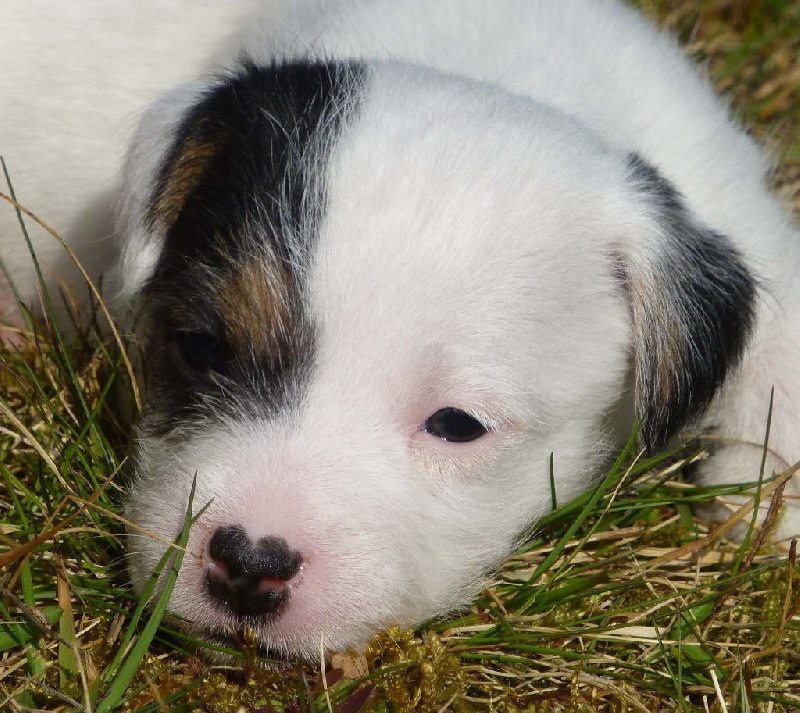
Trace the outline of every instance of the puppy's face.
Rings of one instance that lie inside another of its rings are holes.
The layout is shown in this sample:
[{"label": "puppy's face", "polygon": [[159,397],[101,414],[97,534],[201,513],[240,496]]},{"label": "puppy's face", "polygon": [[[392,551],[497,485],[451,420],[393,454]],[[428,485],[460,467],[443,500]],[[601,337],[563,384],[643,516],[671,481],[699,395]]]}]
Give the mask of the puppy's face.
[{"label": "puppy's face", "polygon": [[[196,477],[195,509],[209,505],[195,526],[170,607],[205,637],[224,641],[229,632],[249,627],[276,653],[314,657],[323,643],[334,650],[358,645],[378,629],[394,623],[409,624],[465,603],[529,524],[551,507],[550,461],[552,453],[559,503],[587,488],[612,445],[627,435],[632,419],[620,418],[635,398],[655,431],[667,432],[705,397],[678,384],[663,359],[682,363],[684,341],[702,347],[702,330],[677,296],[647,303],[650,286],[670,260],[669,223],[680,220],[678,198],[653,171],[613,150],[566,117],[487,87],[393,65],[313,65],[248,68],[200,92],[195,87],[162,103],[146,118],[130,159],[121,225],[128,238],[122,278],[140,314],[137,324],[144,350],[147,403],[137,436],[136,473],[127,514],[140,528],[172,541],[182,524],[192,482]],[[136,529],[130,545],[132,580],[141,587],[162,554],[165,545]],[[639,349],[644,321],[670,332]],[[726,247],[722,261],[739,270],[735,254]],[[645,371],[654,383],[642,396]],[[698,245],[709,236],[690,228]],[[721,358],[733,360],[739,344]]]}]

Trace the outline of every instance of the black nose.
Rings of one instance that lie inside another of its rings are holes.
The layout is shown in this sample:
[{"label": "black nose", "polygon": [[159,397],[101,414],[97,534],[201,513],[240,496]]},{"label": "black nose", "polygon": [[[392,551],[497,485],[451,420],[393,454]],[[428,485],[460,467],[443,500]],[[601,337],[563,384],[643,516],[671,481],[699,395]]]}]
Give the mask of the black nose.
[{"label": "black nose", "polygon": [[242,526],[233,525],[219,528],[214,532],[209,544],[210,563],[207,573],[207,585],[212,596],[226,604],[238,615],[258,615],[277,612],[284,603],[287,596],[285,584],[297,574],[303,561],[300,553],[291,550],[284,539],[277,537],[265,537],[253,543]]}]

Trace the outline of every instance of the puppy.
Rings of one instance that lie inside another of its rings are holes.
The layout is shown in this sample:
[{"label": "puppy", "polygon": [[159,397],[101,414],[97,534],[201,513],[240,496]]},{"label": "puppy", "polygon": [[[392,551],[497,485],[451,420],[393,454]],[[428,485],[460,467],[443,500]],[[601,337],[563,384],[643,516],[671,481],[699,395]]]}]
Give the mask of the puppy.
[{"label": "puppy", "polygon": [[[224,643],[233,631],[251,627],[269,653],[314,658],[320,648],[358,647],[375,631],[392,623],[409,624],[467,603],[528,526],[551,508],[550,459],[559,503],[587,489],[638,421],[642,445],[654,450],[685,429],[713,431],[721,440],[699,475],[708,484],[758,480],[771,390],[774,394],[767,475],[800,459],[800,329],[799,246],[788,215],[764,187],[769,163],[674,46],[631,9],[616,1],[303,0],[250,9],[232,4],[247,19],[219,72],[173,89],[148,108],[136,130],[123,168],[116,231],[121,251],[115,284],[145,358],[146,407],[136,430],[135,474],[128,502],[131,579],[140,588],[181,526],[193,480],[196,508],[209,505],[194,527],[170,606],[198,635]],[[789,483],[778,536],[799,534],[798,478]]]}]

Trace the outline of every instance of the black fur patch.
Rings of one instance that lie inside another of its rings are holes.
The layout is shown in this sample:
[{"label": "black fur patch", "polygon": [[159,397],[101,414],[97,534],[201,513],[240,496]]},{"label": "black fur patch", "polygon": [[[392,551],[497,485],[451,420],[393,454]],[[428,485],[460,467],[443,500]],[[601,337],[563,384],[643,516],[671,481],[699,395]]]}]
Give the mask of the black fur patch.
[{"label": "black fur patch", "polygon": [[[153,276],[143,291],[143,327],[148,393],[149,428],[166,433],[175,425],[234,411],[267,414],[288,404],[313,362],[313,330],[304,308],[304,273],[310,262],[317,227],[324,208],[323,176],[330,147],[355,110],[364,72],[359,64],[300,62],[262,67],[245,61],[238,71],[213,85],[180,124],[171,150],[163,163],[152,197],[149,218],[153,230],[165,231],[165,243]],[[210,360],[209,354],[186,355],[186,347],[213,350],[214,369],[195,368]]]},{"label": "black fur patch", "polygon": [[680,192],[652,166],[633,153],[629,160],[631,180],[650,207],[654,218],[662,231],[663,238],[647,265],[629,266],[626,275],[633,305],[637,407],[642,422],[641,441],[648,449],[656,449],[705,410],[728,374],[737,364],[753,327],[757,290],[756,282],[730,239],[702,224],[688,211]]}]

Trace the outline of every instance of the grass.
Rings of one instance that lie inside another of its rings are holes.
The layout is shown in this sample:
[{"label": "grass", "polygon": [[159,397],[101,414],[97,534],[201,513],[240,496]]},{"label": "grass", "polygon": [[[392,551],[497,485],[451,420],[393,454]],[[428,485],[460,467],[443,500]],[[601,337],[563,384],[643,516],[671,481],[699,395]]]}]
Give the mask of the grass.
[{"label": "grass", "polygon": [[[468,610],[448,619],[426,622],[416,632],[392,630],[377,635],[363,655],[345,652],[332,658],[324,672],[300,665],[282,672],[259,667],[254,642],[244,642],[232,668],[215,667],[193,653],[196,646],[162,620],[165,597],[146,610],[128,589],[124,570],[123,473],[126,436],[111,396],[125,381],[126,365],[89,319],[69,341],[47,326],[30,331],[18,349],[0,353],[0,711],[342,711],[694,711],[787,711],[800,709],[800,575],[795,552],[770,551],[755,535],[739,547],[726,541],[724,528],[712,531],[692,517],[691,506],[721,493],[683,483],[682,467],[704,454],[692,446],[643,461],[629,446],[598,489],[550,514]],[[774,181],[783,198],[800,203],[800,2],[643,0],[642,6],[679,34],[691,53],[704,62],[752,131],[780,152],[782,163]],[[175,573],[191,516],[187,512],[186,527],[163,565],[167,579]],[[778,498],[779,482],[766,480],[759,485],[763,498]]]}]

